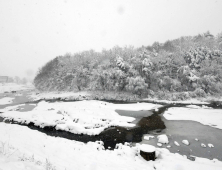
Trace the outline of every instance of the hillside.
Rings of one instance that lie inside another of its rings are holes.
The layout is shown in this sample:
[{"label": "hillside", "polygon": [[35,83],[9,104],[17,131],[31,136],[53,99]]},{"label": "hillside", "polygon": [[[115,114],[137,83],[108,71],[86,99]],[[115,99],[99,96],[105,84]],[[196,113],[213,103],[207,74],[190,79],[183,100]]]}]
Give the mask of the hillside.
[{"label": "hillside", "polygon": [[63,56],[59,56],[45,64],[38,72],[34,80],[34,84],[36,88],[42,91],[97,91],[116,92],[114,93],[125,92],[128,94],[133,94],[139,97],[155,97],[159,99],[184,100],[190,98],[212,96],[218,96],[222,94],[222,33],[214,36],[208,32],[195,36],[188,36],[160,43],[156,42],[149,46],[144,46],[140,48],[128,47],[121,48],[117,46],[109,50],[104,50],[101,52],[96,52],[92,50],[73,54],[67,54]]}]

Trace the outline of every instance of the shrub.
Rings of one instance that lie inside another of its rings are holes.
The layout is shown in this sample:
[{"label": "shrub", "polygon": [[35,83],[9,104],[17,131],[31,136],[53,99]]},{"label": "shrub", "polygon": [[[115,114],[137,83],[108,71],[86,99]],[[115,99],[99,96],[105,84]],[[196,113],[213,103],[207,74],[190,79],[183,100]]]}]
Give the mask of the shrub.
[{"label": "shrub", "polygon": [[126,87],[127,91],[129,91],[140,96],[143,96],[141,95],[146,96],[147,94],[147,89],[148,85],[146,84],[144,79],[141,77],[137,76],[137,77],[134,78],[134,77],[127,78],[127,81],[128,83]]}]

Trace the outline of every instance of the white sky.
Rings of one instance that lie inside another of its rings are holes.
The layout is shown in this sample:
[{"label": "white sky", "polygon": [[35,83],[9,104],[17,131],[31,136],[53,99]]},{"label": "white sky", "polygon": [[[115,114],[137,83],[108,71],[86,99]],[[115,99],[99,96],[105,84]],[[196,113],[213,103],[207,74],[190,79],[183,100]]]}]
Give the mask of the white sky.
[{"label": "white sky", "polygon": [[150,45],[155,41],[163,42],[169,39],[179,38],[181,36],[194,35],[208,31],[215,35],[222,31],[222,0],[127,0],[123,1],[119,0],[99,0],[101,1],[88,0],[0,0],[0,75],[16,76],[27,76],[27,72],[34,72],[45,63],[59,55],[63,55],[68,52],[73,53],[85,50],[93,49],[99,51],[103,48],[109,49],[116,45],[122,46],[131,45],[138,47],[144,45]]}]

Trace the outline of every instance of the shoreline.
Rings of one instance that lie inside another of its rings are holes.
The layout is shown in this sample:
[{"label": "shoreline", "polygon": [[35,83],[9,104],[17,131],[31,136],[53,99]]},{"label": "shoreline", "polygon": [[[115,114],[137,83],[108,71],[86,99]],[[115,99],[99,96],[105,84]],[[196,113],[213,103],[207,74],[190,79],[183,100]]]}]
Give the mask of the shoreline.
[{"label": "shoreline", "polygon": [[178,101],[170,100],[162,100],[155,98],[139,98],[138,96],[132,95],[128,93],[122,93],[106,92],[86,91],[83,91],[79,92],[40,92],[33,94],[29,96],[31,99],[28,103],[37,103],[43,100],[46,101],[51,102],[60,101],[65,102],[69,102],[87,100],[96,100],[114,103],[116,104],[139,103],[143,102],[147,103],[151,103],[165,105],[178,105],[182,106],[191,105],[203,106],[204,105],[209,107],[218,108],[222,108],[222,100],[216,97],[211,96],[204,98],[193,98],[186,100],[176,100]]}]

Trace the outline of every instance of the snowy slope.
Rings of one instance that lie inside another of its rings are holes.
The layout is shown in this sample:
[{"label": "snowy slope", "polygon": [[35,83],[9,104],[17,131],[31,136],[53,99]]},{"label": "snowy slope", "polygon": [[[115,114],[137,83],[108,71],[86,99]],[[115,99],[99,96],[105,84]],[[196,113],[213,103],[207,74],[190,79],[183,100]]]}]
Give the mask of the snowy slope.
[{"label": "snowy slope", "polygon": [[[10,124],[0,123],[0,143],[7,143],[16,150],[16,153],[26,160],[31,160],[40,166],[46,166],[47,161],[55,170],[74,170],[72,169],[85,170],[93,169],[102,170],[114,170],[112,169],[121,170],[139,170],[143,169],[152,170],[156,169],[157,170],[174,170],[185,169],[220,170],[222,167],[222,163],[216,160],[210,160],[202,158],[196,158],[196,161],[191,161],[180,155],[171,153],[166,149],[156,148],[157,155],[157,160],[146,162],[138,153],[138,149],[140,145],[132,148],[126,145],[119,144],[118,148],[113,151],[108,150],[104,150],[101,142],[90,142],[86,144],[57,137],[51,137],[37,131],[29,129],[28,127]],[[12,169],[20,169],[18,168],[14,168],[13,162],[9,162],[6,164],[11,165]],[[27,165],[27,161],[23,163]],[[22,164],[17,166],[23,166]]]}]

